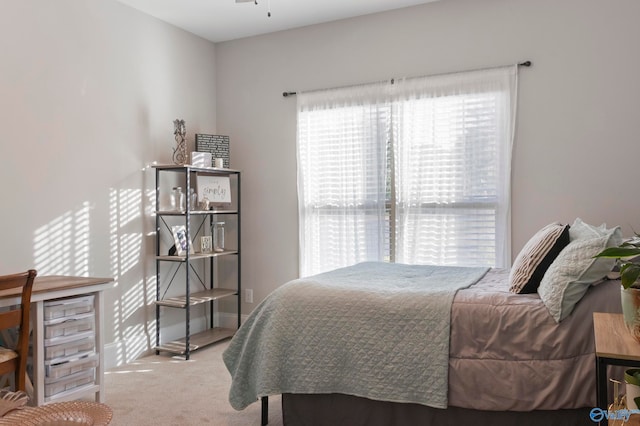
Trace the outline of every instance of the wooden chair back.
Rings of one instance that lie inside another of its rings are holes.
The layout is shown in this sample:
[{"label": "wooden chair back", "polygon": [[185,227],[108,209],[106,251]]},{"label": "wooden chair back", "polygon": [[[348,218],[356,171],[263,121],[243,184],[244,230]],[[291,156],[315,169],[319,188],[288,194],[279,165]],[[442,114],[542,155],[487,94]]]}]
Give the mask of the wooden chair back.
[{"label": "wooden chair back", "polygon": [[[0,358],[0,376],[15,371],[15,378],[16,390],[26,391],[26,372],[29,344],[30,326],[29,328],[31,297],[33,283],[37,273],[34,269],[23,273],[0,276],[0,291],[12,289],[21,288],[21,303],[0,311],[0,333],[4,332],[1,339]],[[3,331],[17,328],[18,331],[16,345],[9,341],[9,334]]]}]

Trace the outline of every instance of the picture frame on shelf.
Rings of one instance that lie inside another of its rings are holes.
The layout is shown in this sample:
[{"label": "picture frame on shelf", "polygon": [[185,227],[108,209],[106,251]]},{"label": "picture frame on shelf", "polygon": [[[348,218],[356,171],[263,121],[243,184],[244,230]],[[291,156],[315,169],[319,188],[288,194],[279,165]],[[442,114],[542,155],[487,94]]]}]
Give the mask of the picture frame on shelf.
[{"label": "picture frame on shelf", "polygon": [[190,243],[189,239],[186,233],[186,229],[184,225],[177,225],[172,227],[172,232],[174,239],[176,250],[176,256],[182,256],[186,255],[188,249],[190,254],[193,254],[193,247]]},{"label": "picture frame on shelf", "polygon": [[196,183],[198,200],[207,200],[211,206],[229,205],[232,203],[230,177],[226,176],[210,175],[202,174],[196,174]]},{"label": "picture frame on shelf", "polygon": [[203,236],[201,237],[200,238],[200,245],[201,253],[205,254],[210,253],[212,253],[213,249],[212,244],[212,237],[210,236]]},{"label": "picture frame on shelf", "polygon": [[230,137],[225,135],[200,134],[196,133],[195,136],[195,144],[197,152],[205,152],[211,154],[210,167],[218,167],[213,163],[213,159],[223,159],[223,168],[230,168]]}]

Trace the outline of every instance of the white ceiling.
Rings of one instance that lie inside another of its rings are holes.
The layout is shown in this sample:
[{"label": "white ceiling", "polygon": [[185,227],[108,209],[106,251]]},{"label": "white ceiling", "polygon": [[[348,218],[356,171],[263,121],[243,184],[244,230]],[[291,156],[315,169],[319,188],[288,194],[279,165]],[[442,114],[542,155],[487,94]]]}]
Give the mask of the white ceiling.
[{"label": "white ceiling", "polygon": [[[428,3],[436,0],[259,0],[257,5],[252,1],[238,3],[234,0],[116,0],[122,3],[209,40],[216,42],[224,41],[347,18]],[[271,17],[266,16],[270,8]]]}]

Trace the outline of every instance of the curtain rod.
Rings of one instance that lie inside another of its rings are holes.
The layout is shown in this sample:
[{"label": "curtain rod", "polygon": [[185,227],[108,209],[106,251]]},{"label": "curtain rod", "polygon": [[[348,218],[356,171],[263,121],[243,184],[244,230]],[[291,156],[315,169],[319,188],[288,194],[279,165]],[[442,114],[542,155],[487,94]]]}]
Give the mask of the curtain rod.
[{"label": "curtain rod", "polygon": [[[517,64],[519,67],[528,67],[532,66],[532,62],[528,60]],[[282,95],[284,97],[294,96],[298,93],[293,91],[294,92],[283,92]],[[391,79],[392,85],[394,80],[395,79]]]}]

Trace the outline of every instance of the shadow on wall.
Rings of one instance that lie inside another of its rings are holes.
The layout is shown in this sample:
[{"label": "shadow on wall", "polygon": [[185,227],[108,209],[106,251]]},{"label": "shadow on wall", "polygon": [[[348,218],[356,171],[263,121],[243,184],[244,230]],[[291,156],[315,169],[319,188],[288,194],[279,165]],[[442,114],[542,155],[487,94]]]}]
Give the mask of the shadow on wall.
[{"label": "shadow on wall", "polygon": [[78,208],[65,212],[37,229],[34,236],[34,264],[40,275],[105,276],[94,272],[108,270],[115,283],[115,288],[106,292],[104,319],[105,342],[116,344],[117,359],[110,362],[116,365],[125,364],[139,357],[150,350],[155,341],[155,318],[153,309],[155,297],[155,273],[148,273],[147,268],[154,262],[146,262],[147,238],[149,228],[148,222],[151,215],[144,211],[154,205],[155,192],[128,188],[109,188],[108,193],[108,213],[102,213],[103,207],[96,208],[100,203],[83,202]]}]

